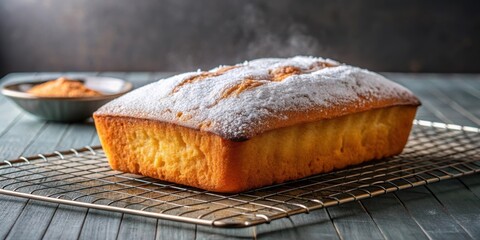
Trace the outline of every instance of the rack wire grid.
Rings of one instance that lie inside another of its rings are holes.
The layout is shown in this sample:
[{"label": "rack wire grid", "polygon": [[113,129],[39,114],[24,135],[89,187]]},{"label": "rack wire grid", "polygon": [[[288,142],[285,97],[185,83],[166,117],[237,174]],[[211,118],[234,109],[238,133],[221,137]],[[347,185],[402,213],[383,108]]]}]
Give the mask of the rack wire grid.
[{"label": "rack wire grid", "polygon": [[265,223],[295,214],[306,213],[313,210],[371,197],[474,173],[480,172],[480,129],[455,125],[416,120],[406,148],[401,155],[340,170],[236,194],[221,194],[183,186],[146,177],[114,171],[109,166],[105,155],[100,146],[38,155],[33,157],[24,157],[14,160],[0,162],[0,194],[4,194],[52,202],[139,215],[218,227],[245,227]]}]

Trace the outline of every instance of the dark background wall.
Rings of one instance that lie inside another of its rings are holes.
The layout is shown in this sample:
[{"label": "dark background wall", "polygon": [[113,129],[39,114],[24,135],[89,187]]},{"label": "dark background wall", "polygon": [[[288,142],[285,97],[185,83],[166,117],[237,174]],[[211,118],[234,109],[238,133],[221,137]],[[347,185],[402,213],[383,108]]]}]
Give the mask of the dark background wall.
[{"label": "dark background wall", "polygon": [[301,54],[306,55],[323,56],[378,71],[453,72],[480,72],[480,1],[410,0],[405,1],[365,0],[341,1],[263,0],[104,0],[100,1],[80,0],[0,0],[0,75],[14,71],[182,71],[213,67],[222,64],[229,64],[260,57],[281,57]]}]

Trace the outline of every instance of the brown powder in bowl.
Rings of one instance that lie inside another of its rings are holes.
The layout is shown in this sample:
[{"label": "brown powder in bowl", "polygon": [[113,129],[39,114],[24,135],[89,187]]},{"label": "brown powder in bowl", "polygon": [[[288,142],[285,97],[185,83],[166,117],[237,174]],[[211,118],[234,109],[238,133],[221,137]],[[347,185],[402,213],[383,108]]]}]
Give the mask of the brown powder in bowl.
[{"label": "brown powder in bowl", "polygon": [[35,86],[26,92],[36,96],[43,97],[83,97],[99,96],[103,95],[99,92],[88,88],[80,81],[72,80],[64,77],[60,77],[60,78],[43,83]]}]

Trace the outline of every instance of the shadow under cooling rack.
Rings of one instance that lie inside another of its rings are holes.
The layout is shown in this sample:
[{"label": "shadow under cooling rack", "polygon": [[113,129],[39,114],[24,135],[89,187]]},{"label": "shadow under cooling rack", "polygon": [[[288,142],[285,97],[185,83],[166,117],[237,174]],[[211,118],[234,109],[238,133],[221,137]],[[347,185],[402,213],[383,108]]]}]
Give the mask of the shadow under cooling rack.
[{"label": "shadow under cooling rack", "polygon": [[0,162],[0,193],[10,195],[59,203],[120,212],[191,223],[221,227],[245,227],[265,223],[294,214],[304,213],[317,209],[371,197],[403,189],[479,172],[480,168],[480,132],[477,128],[415,120],[408,144],[401,155],[325,174],[318,175],[237,194],[220,194],[183,186],[146,177],[118,172],[110,169],[103,151],[99,146],[28,157],[24,157],[14,160]]}]

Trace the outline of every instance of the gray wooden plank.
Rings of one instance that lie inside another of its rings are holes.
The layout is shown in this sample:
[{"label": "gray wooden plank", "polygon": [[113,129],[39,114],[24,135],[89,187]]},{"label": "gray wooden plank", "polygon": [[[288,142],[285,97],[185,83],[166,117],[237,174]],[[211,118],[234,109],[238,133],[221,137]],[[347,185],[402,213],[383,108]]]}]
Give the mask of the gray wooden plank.
[{"label": "gray wooden plank", "polygon": [[156,234],[156,240],[182,239],[191,240],[195,239],[196,229],[196,225],[171,221],[167,220],[158,219]]},{"label": "gray wooden plank", "polygon": [[0,239],[5,239],[8,234],[11,230],[17,219],[24,209],[26,205],[27,199],[8,196],[0,195],[0,206],[1,204],[0,213],[0,219],[2,219],[0,226]]},{"label": "gray wooden plank", "polygon": [[[15,224],[12,229],[22,228],[20,226],[36,221],[42,223],[34,225],[37,227],[32,230],[26,232],[20,231],[16,232],[15,235],[8,237],[31,239],[40,239],[45,229],[49,225],[42,225],[49,216],[53,215],[54,212],[57,205],[49,203],[47,204],[39,204],[39,201],[32,201],[25,199],[17,201],[18,205],[23,205],[21,214],[16,220]],[[62,133],[67,128],[61,124],[46,123],[41,131],[35,136],[33,141],[21,154],[22,155],[27,156],[42,152],[50,152],[54,151],[56,145],[60,139]],[[54,134],[60,131],[58,135]],[[34,217],[30,216],[35,213]],[[42,215],[37,213],[42,212]],[[37,122],[40,124],[43,122]]]},{"label": "gray wooden plank", "polygon": [[[8,124],[9,128],[1,134],[0,142],[0,146],[3,146],[3,148],[0,147],[0,158],[7,159],[15,158],[21,154],[26,146],[23,144],[30,142],[34,137],[29,134],[25,134],[19,139],[13,143],[6,142],[2,140],[15,136],[16,132],[21,132],[24,128],[22,124],[19,124],[19,120],[26,118],[32,118],[29,116],[24,116],[22,114],[20,119],[13,117],[12,124]],[[24,209],[27,203],[27,199],[8,196],[0,196],[0,204],[3,208],[0,208],[0,216],[2,220],[2,224],[0,224],[0,239],[5,239],[8,234],[11,230],[16,221]],[[35,124],[27,129],[34,133],[40,130],[42,126]],[[9,111],[5,111],[6,114],[2,114],[2,116],[8,116]],[[15,145],[15,147],[8,147],[9,143]]]},{"label": "gray wooden plank", "polygon": [[341,239],[337,232],[334,225],[325,208],[319,210],[313,211],[308,214],[301,214],[292,216],[288,219],[276,220],[269,224],[260,225],[256,227],[256,238],[263,239]]},{"label": "gray wooden plank", "polygon": [[96,132],[93,124],[85,123],[72,123],[68,128],[62,139],[57,147],[57,150],[67,150],[73,148],[81,148],[91,144],[91,141]]},{"label": "gray wooden plank", "polygon": [[35,140],[28,146],[22,154],[24,156],[30,156],[35,155],[41,153],[50,153],[58,149],[58,145],[62,138],[68,128],[68,124],[59,123],[51,122],[46,122],[45,127],[35,136]]},{"label": "gray wooden plank", "polygon": [[[51,222],[47,229],[44,239],[77,239],[81,232],[83,226],[86,219],[88,208],[77,207],[65,205],[59,205],[52,217]],[[69,219],[68,220],[70,226],[76,226],[66,230],[66,229],[62,227],[65,223],[65,219]],[[92,139],[89,143],[86,138],[82,138],[82,142],[78,144],[92,145]],[[107,216],[112,213],[107,212],[99,211],[97,213],[102,213]],[[66,139],[73,139],[67,136]],[[68,141],[66,144],[70,144]],[[116,216],[114,213],[112,216]],[[90,219],[87,221],[91,221],[91,217]],[[74,130],[70,132],[75,132]],[[72,127],[72,125],[69,126]]]},{"label": "gray wooden plank", "polygon": [[[435,88],[438,88],[444,92],[449,94],[449,96],[460,102],[462,106],[477,112],[480,108],[477,103],[480,101],[480,74],[473,74],[436,74],[434,78],[429,78],[430,82],[434,84]],[[473,97],[475,101],[470,101]],[[442,81],[438,81],[437,79],[442,79]]]},{"label": "gray wooden plank", "polygon": [[36,134],[41,131],[45,124],[44,122],[38,121],[32,116],[28,115],[23,115],[5,132],[0,137],[0,159],[14,159],[20,156],[23,152],[30,142],[36,138]]},{"label": "gray wooden plank", "polygon": [[96,146],[101,145],[101,143],[98,135],[96,131],[94,135],[92,138],[91,143],[90,145],[92,146]]},{"label": "gray wooden plank", "polygon": [[[0,114],[0,136],[12,126],[15,122],[19,120],[19,119],[23,113],[18,107],[14,106],[14,104],[9,101],[5,101],[0,103],[0,112],[3,114]],[[4,98],[3,96],[0,98]]]},{"label": "gray wooden plank", "polygon": [[436,239],[471,239],[468,233],[447,213],[443,207],[427,189],[425,186],[408,189],[396,192],[395,195],[398,197],[410,214],[422,228],[429,238]]},{"label": "gray wooden plank", "polygon": [[361,201],[364,206],[370,215],[387,239],[428,239],[427,235],[411,216],[395,196],[394,194],[387,194],[368,199],[366,199]]},{"label": "gray wooden plank", "polygon": [[[416,95],[421,99],[422,105],[419,110],[419,112],[425,111],[429,111],[434,114],[436,118],[440,119],[440,122],[450,123],[454,123],[455,119],[450,118],[458,114],[455,110],[451,109],[448,105],[439,101],[430,91],[427,86],[421,84],[421,81],[409,81],[402,78],[396,78],[396,80],[404,86],[408,88]],[[429,118],[424,120],[430,120]],[[461,120],[457,120],[458,123]]]},{"label": "gray wooden plank", "polygon": [[[432,100],[423,98],[420,94],[416,93],[417,96],[421,97],[421,99],[422,105],[418,108],[417,113],[415,118],[417,119],[430,121],[437,122],[444,122],[445,117],[443,117],[443,114],[439,111],[434,108],[430,103],[430,101]],[[396,82],[407,87],[406,84],[402,83],[401,80],[397,80]],[[414,92],[415,94],[415,89],[410,89]]]},{"label": "gray wooden plank", "polygon": [[[55,205],[55,207],[43,210],[49,213],[53,210],[50,221],[50,223],[47,227],[44,237],[44,239],[77,239],[80,233],[83,222],[86,216],[87,209],[85,208],[63,205]],[[71,144],[75,137],[68,136],[67,130],[68,128],[70,133],[75,132],[70,129],[75,126],[71,124],[48,123],[51,125],[58,125],[57,127],[63,129],[62,133],[59,131],[49,134],[53,138],[49,144],[39,144],[38,148],[44,148],[43,152],[47,151],[45,146],[53,146],[54,150],[60,149],[60,141],[64,141],[65,145]],[[76,141],[79,144],[83,144],[88,145],[88,141],[84,138]],[[63,227],[67,225],[72,227],[67,228]],[[48,132],[44,134],[47,136]],[[56,140],[56,144],[53,144]]]},{"label": "gray wooden plank", "polygon": [[[480,95],[477,93],[480,88],[480,81],[476,80],[472,81],[460,80],[464,77],[454,76],[445,77],[445,75],[439,76],[434,75],[422,80],[427,82],[427,85],[431,86],[430,91],[441,101],[447,104],[453,109],[457,111],[457,115],[469,119],[461,122],[455,121],[458,123],[468,125],[478,125],[478,120],[480,105]],[[478,195],[474,198],[475,193],[467,191],[466,189],[458,185],[462,182],[474,190],[480,182],[478,175],[464,179],[471,180],[466,184],[463,178],[458,181],[451,181],[434,184],[428,187],[430,190],[445,190],[457,187],[456,191],[440,194],[434,191],[435,196],[445,205],[447,211],[452,214],[459,224],[474,238],[478,238],[478,231],[476,227],[472,228],[471,222],[480,222],[480,214],[471,213],[473,209],[478,209]],[[451,78],[440,82],[438,78]],[[449,187],[442,186],[449,183]],[[455,186],[450,186],[456,183]],[[442,197],[443,201],[439,198]]]},{"label": "gray wooden plank", "polygon": [[[479,208],[479,200],[475,193],[469,191],[461,185],[462,182],[467,186],[473,186],[470,188],[475,190],[474,184],[478,185],[480,181],[478,177],[465,178],[471,181],[468,183],[464,183],[463,179],[438,183],[428,187],[442,203],[446,209],[469,234],[475,238],[479,238],[477,227],[471,223],[476,223],[480,221]],[[465,81],[452,81],[452,79],[447,79],[450,81],[438,81],[439,76],[434,75],[424,79],[431,88],[429,88],[433,95],[437,97],[441,101],[448,105],[457,112],[456,116],[448,116],[449,119],[458,117],[463,115],[463,121],[452,120],[459,124],[478,126],[480,113],[480,99],[477,93],[480,85],[480,81],[469,82]],[[447,191],[455,188],[456,191]]]},{"label": "gray wooden plank", "polygon": [[385,239],[385,237],[375,223],[358,202],[352,202],[328,208],[327,210],[331,217],[336,228],[342,239]]},{"label": "gray wooden plank", "polygon": [[421,99],[422,105],[417,109],[416,119],[418,119],[436,122],[445,122],[449,119],[443,115],[444,114],[433,106],[432,107],[431,101],[436,101],[435,99],[429,98],[422,93],[415,87],[416,85],[410,86],[409,82],[414,80],[408,78],[408,74],[406,78],[405,75],[407,74],[394,74],[391,80],[393,80],[401,85],[410,89],[413,93]]},{"label": "gray wooden plank", "polygon": [[463,91],[470,94],[471,95],[477,97],[475,98],[480,98],[480,76],[478,75],[468,75],[468,77],[463,77],[465,78],[459,77],[455,78],[451,81],[457,82],[462,89],[462,91]]},{"label": "gray wooden plank", "polygon": [[441,203],[449,214],[455,219],[472,238],[476,239],[480,239],[480,199],[472,192],[468,189],[457,179],[444,181],[429,185],[427,186],[435,196]]},{"label": "gray wooden plank", "polygon": [[93,209],[89,209],[85,220],[82,227],[79,239],[89,240],[94,239],[101,239],[103,240],[116,239],[118,234],[119,227],[121,222],[122,214],[114,212],[107,212],[99,210]]},{"label": "gray wooden plank", "polygon": [[461,90],[460,84],[455,84],[450,81],[435,81],[431,79],[426,80],[430,86],[435,86],[429,89],[432,93],[432,94],[438,97],[440,101],[442,101],[448,105],[453,109],[458,112],[457,116],[462,116],[466,119],[465,122],[466,125],[475,126],[480,126],[480,117],[475,114],[476,113],[480,115],[480,99],[472,95],[467,92]]},{"label": "gray wooden plank", "polygon": [[[466,176],[459,178],[459,181],[465,185],[477,198],[480,198],[480,176],[479,174],[476,174],[472,175]],[[480,212],[476,212],[472,210],[469,212],[478,218],[479,218],[480,214]],[[474,226],[478,226],[478,222],[480,222],[480,220],[477,220],[477,223],[474,224]],[[469,229],[469,226],[464,226],[464,228]]]},{"label": "gray wooden plank", "polygon": [[479,174],[476,174],[472,175],[466,176],[459,178],[460,181],[466,185],[469,190],[479,198],[480,198],[480,176]]},{"label": "gray wooden plank", "polygon": [[[440,118],[442,122],[453,123],[463,125],[477,125],[474,120],[465,117],[465,114],[458,111],[459,106],[455,106],[452,102],[449,96],[456,93],[455,99],[463,99],[469,96],[465,92],[460,90],[460,86],[450,81],[451,75],[425,74],[391,74],[392,79],[412,90],[416,95],[420,96],[423,104],[419,112],[423,111],[424,108],[434,112],[436,116]],[[448,89],[446,93],[442,93],[439,89],[440,87]],[[468,104],[473,104],[474,102]]]},{"label": "gray wooden plank", "polygon": [[196,239],[226,239],[224,238],[233,239],[254,239],[254,228],[252,227],[247,228],[231,229],[218,228],[198,225],[196,229]]},{"label": "gray wooden plank", "polygon": [[435,100],[429,98],[425,98],[422,94],[416,93],[416,91],[414,87],[412,90],[412,88],[408,86],[409,85],[401,82],[403,81],[399,80],[397,82],[413,91],[420,99],[422,103],[422,105],[418,108],[417,113],[415,117],[417,119],[430,121],[435,122],[447,122],[448,118],[440,111],[433,106],[430,102]]},{"label": "gray wooden plank", "polygon": [[153,240],[155,239],[157,223],[157,219],[139,216],[128,214],[124,214],[121,222],[119,231],[117,239],[123,240],[123,239],[127,240],[132,239],[145,239],[145,240],[149,239]]},{"label": "gray wooden plank", "polygon": [[46,231],[42,239],[59,239],[66,240],[73,239],[78,239],[86,214],[87,209],[83,208],[66,205],[58,205],[54,212],[54,215],[51,217],[49,225],[46,227]]},{"label": "gray wooden plank", "polygon": [[[16,158],[23,153],[29,153],[24,149],[28,146],[37,138],[37,134],[41,132],[45,129],[45,123],[41,121],[38,121],[33,117],[29,115],[21,115],[23,116],[11,126],[6,133],[2,135],[0,139],[0,151],[1,157],[9,159]],[[7,202],[0,202],[3,205],[11,207],[5,208],[0,209],[1,215],[3,215],[2,222],[3,223],[0,228],[0,238],[5,237],[8,232],[6,228],[20,229],[22,221],[17,225],[18,220],[24,211],[32,212],[31,208],[27,208],[27,199],[8,197],[2,197],[2,201],[9,201]],[[40,237],[43,232],[39,232]],[[29,213],[25,212],[23,216]],[[14,236],[19,238],[18,234]],[[35,212],[34,208],[33,212]],[[19,234],[21,233],[14,233]]]},{"label": "gray wooden plank", "polygon": [[[9,148],[7,153],[3,148],[0,152],[6,159],[15,158],[21,155],[30,153],[25,148],[31,144],[31,142],[39,141],[37,135],[45,130],[47,125],[43,121],[39,121],[29,115],[25,115],[11,127],[8,132],[4,134],[0,140],[2,146],[7,146],[11,144],[16,146]],[[3,218],[5,224],[10,225],[12,230],[8,236],[9,238],[16,239],[21,239],[22,237],[26,237],[26,239],[39,239],[44,231],[42,223],[35,225],[37,227],[29,230],[31,231],[22,231],[21,228],[25,226],[30,226],[29,224],[36,219],[29,218],[30,214],[37,214],[38,209],[26,203],[30,202],[25,199],[16,199],[8,198],[14,201],[14,206],[10,209],[6,209],[9,213],[9,218]],[[41,204],[43,205],[56,206],[51,204]],[[5,232],[0,229],[0,235]],[[42,215],[41,218],[49,216],[47,215]],[[22,212],[17,212],[20,208]],[[27,234],[27,236],[22,236],[22,234]],[[41,202],[36,201],[37,204]],[[5,205],[12,205],[9,203]],[[8,138],[7,142],[4,141]]]},{"label": "gray wooden plank", "polygon": [[[9,238],[18,239],[41,239],[50,223],[58,204],[49,203],[45,203],[38,201],[28,200],[25,207],[13,226],[12,229],[15,235],[8,235]],[[35,134],[33,143],[24,145],[29,147],[21,155],[31,155],[42,152],[53,152],[57,147],[63,132],[65,132],[66,127],[61,124],[52,124],[41,121],[35,120],[35,124],[41,125],[45,126],[41,130]],[[23,226],[28,226],[33,223],[36,223],[34,228],[30,229],[30,231],[15,231]],[[31,148],[28,146],[34,146]]]},{"label": "gray wooden plank", "polygon": [[34,200],[30,200],[23,210],[18,219],[19,219],[14,225],[11,230],[6,239],[27,239],[32,240],[37,239],[41,239],[46,229],[50,222],[51,214],[45,214],[45,209],[51,209],[51,213],[52,215],[55,205],[51,203],[40,201]]},{"label": "gray wooden plank", "polygon": [[300,239],[299,237],[300,233],[296,231],[294,223],[291,218],[284,218],[275,220],[268,224],[259,225],[255,227],[255,234],[254,236],[256,240],[258,238],[263,239]]}]

